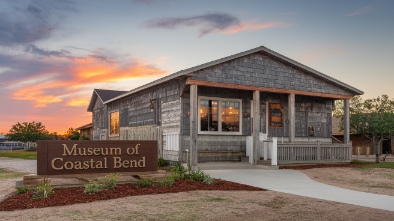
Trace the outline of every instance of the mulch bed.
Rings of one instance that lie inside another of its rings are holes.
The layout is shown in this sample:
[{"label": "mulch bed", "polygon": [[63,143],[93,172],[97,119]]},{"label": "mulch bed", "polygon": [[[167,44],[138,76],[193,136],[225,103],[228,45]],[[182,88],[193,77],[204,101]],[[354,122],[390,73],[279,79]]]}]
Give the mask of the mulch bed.
[{"label": "mulch bed", "polygon": [[32,193],[19,194],[13,195],[0,203],[0,211],[9,211],[35,208],[39,208],[59,206],[70,205],[80,203],[85,203],[129,196],[146,195],[154,194],[173,193],[200,190],[234,190],[257,191],[267,191],[264,189],[250,186],[232,182],[221,180],[216,180],[214,184],[210,185],[206,185],[201,181],[181,180],[175,182],[173,186],[170,187],[166,186],[159,186],[158,184],[154,183],[152,187],[137,188],[135,184],[119,184],[114,190],[103,190],[99,193],[90,195],[83,193],[83,187],[61,188],[54,189],[52,194],[47,198],[40,200],[33,200]]},{"label": "mulch bed", "polygon": [[[294,165],[283,165],[279,166],[279,169],[288,169],[303,170],[317,168],[323,168],[342,167],[357,167],[369,165],[369,163],[365,163],[361,164],[356,162],[352,163],[331,164],[312,164]],[[372,161],[370,164],[374,164]]]}]

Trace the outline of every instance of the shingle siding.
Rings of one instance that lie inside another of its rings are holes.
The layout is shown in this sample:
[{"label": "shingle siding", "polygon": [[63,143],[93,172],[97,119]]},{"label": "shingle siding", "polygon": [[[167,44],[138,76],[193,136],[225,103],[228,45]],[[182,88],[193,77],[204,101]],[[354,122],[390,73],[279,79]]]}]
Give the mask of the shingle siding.
[{"label": "shingle siding", "polygon": [[200,80],[232,84],[239,84],[251,86],[282,89],[304,91],[332,94],[345,95],[352,95],[350,92],[325,80],[316,77],[297,68],[275,59],[263,53],[259,52],[247,56],[235,59],[230,61],[197,71],[192,78],[194,80]]}]

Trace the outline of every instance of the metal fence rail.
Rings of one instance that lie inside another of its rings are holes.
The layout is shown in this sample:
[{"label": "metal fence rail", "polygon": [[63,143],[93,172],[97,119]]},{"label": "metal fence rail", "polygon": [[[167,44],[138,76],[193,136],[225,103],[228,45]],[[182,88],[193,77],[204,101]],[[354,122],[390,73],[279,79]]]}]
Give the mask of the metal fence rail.
[{"label": "metal fence rail", "polygon": [[37,148],[37,144],[34,142],[25,142],[27,143],[16,141],[6,141],[4,142],[0,142],[0,152],[1,150],[3,151],[8,150],[6,151],[19,150],[24,150],[32,148]]}]

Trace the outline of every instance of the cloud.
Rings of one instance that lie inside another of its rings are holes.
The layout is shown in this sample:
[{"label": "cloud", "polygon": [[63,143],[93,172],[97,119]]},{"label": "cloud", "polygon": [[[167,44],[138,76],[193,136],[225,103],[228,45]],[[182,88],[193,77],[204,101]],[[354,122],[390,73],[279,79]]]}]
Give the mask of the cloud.
[{"label": "cloud", "polygon": [[199,37],[200,37],[213,32],[219,32],[227,34],[233,34],[241,31],[248,30],[255,30],[267,28],[280,26],[284,26],[285,23],[279,22],[273,22],[258,24],[250,22],[243,22],[238,18],[232,15],[225,13],[208,13],[202,15],[186,17],[174,18],[160,18],[147,21],[143,24],[144,27],[151,28],[155,28],[174,29],[183,26],[193,27],[197,27],[200,34]]},{"label": "cloud", "polygon": [[151,5],[153,1],[154,0],[132,0],[133,3],[140,4]]},{"label": "cloud", "polygon": [[[6,90],[11,91],[11,98],[17,100],[31,101],[35,107],[45,107],[51,104],[58,103],[70,106],[80,106],[87,103],[80,100],[86,100],[93,89],[88,87],[90,85],[107,82],[116,82],[133,79],[148,77],[159,77],[168,73],[161,69],[147,63],[139,59],[134,59],[123,62],[108,62],[99,56],[74,57],[70,55],[63,57],[56,53],[49,53],[52,51],[40,52],[45,56],[41,59],[13,58],[8,58],[7,66],[9,69],[0,73],[0,80],[4,85],[1,90]],[[52,55],[59,57],[53,63]],[[0,63],[0,67],[5,65]],[[107,57],[103,54],[102,57]],[[26,64],[18,66],[23,63]]]},{"label": "cloud", "polygon": [[203,15],[179,18],[161,18],[152,20],[145,22],[144,26],[150,28],[159,28],[172,29],[176,28],[180,26],[200,26],[199,33],[200,31],[200,36],[210,33],[214,31],[220,31],[240,23],[239,19],[234,16],[224,13],[208,13]]},{"label": "cloud", "polygon": [[353,16],[365,14],[369,13],[375,8],[372,6],[368,6],[361,8],[347,14],[345,15],[348,16]]},{"label": "cloud", "polygon": [[14,10],[5,12],[0,12],[0,46],[12,46],[16,44],[23,44],[37,42],[37,41],[49,38],[59,25],[59,21],[64,17],[63,12],[68,11],[76,12],[72,1],[61,1],[59,0],[55,1],[33,0],[31,1],[12,1],[14,5]]},{"label": "cloud", "polygon": [[286,23],[278,22],[271,22],[267,23],[258,24],[252,23],[242,23],[237,26],[237,27],[230,29],[222,31],[223,33],[228,34],[232,34],[240,32],[246,30],[256,30],[269,28],[278,27],[286,27],[287,25]]}]

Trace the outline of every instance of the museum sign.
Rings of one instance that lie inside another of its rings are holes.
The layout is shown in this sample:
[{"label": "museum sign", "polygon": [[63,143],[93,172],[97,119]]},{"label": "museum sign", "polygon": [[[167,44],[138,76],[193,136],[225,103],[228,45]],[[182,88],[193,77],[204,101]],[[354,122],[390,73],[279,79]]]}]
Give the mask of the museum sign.
[{"label": "museum sign", "polygon": [[52,140],[50,141],[38,141],[37,150],[37,175],[48,175],[71,174],[94,173],[134,172],[138,172],[157,171],[157,163],[158,157],[157,141],[82,141],[60,140]]}]

